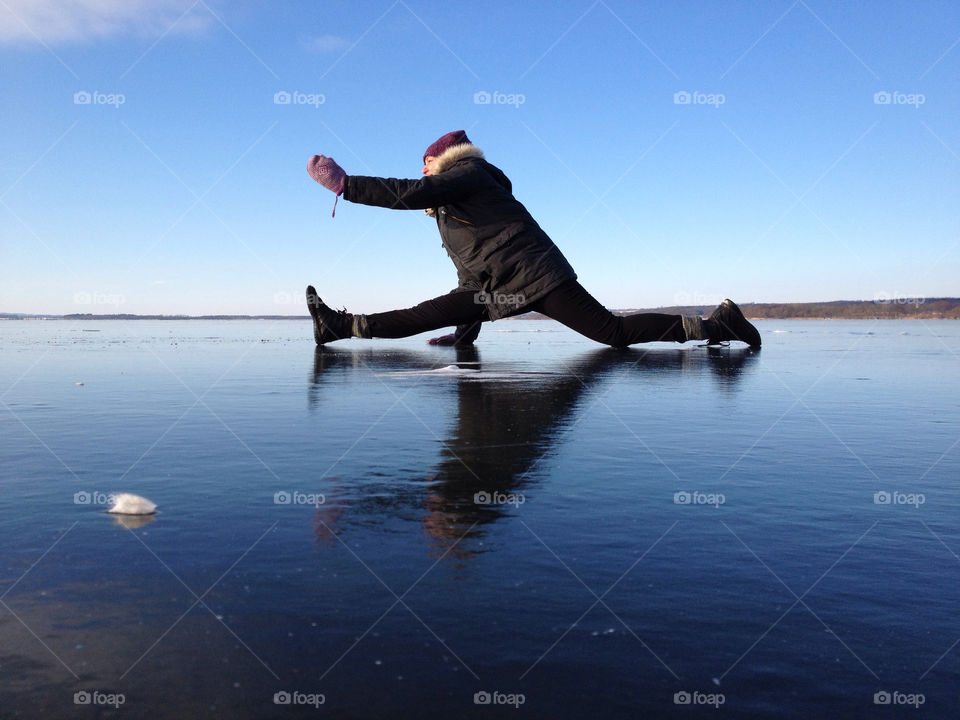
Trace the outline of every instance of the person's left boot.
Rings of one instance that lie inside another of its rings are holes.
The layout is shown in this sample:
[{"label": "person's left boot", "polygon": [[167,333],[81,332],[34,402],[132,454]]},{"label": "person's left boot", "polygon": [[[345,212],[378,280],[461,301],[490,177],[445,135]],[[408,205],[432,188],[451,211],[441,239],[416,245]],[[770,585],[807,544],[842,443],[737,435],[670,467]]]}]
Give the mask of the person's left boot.
[{"label": "person's left boot", "polygon": [[481,326],[480,322],[471,323],[458,325],[454,333],[430,339],[427,341],[429,345],[467,347],[472,346],[479,334]]},{"label": "person's left boot", "polygon": [[709,345],[714,345],[723,341],[738,340],[746,343],[753,348],[759,348],[761,344],[761,337],[756,327],[747,320],[738,306],[731,299],[725,299],[703,322],[703,328]]},{"label": "person's left boot", "polygon": [[354,316],[346,311],[335,311],[323,303],[313,286],[308,286],[306,290],[307,305],[313,320],[314,335],[317,345],[322,345],[333,341],[353,337],[353,324]]},{"label": "person's left boot", "polygon": [[454,346],[457,342],[457,338],[454,332],[446,335],[428,339],[427,344],[437,346]]}]

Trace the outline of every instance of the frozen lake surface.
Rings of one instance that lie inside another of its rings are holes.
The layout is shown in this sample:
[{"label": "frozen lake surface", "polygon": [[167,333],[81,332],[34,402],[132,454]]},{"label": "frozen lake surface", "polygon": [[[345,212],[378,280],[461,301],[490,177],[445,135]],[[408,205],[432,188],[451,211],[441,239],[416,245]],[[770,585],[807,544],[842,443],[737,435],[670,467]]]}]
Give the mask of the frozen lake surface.
[{"label": "frozen lake surface", "polygon": [[[602,348],[549,321],[503,321],[485,327],[473,352],[425,346],[425,336],[399,341],[350,341],[315,350],[307,321],[62,321],[0,322],[0,717],[288,718],[689,717],[694,712],[740,717],[861,718],[919,704],[929,717],[956,717],[960,666],[960,325],[954,321],[760,321],[763,351],[656,344],[620,351]],[[140,493],[159,505],[157,515],[133,522],[104,513],[109,493]]]}]

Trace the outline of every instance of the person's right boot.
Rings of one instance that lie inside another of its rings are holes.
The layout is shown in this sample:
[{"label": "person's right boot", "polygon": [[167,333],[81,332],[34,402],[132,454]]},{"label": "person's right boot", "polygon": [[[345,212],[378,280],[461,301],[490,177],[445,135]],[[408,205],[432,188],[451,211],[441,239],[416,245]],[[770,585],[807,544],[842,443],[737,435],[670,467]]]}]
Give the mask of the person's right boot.
[{"label": "person's right boot", "polygon": [[314,335],[317,345],[322,345],[333,341],[353,337],[354,316],[344,310],[340,311],[335,311],[323,303],[313,286],[308,286],[306,290],[307,305],[313,320]]},{"label": "person's right boot", "polygon": [[683,316],[683,326],[687,340],[706,340],[708,345],[716,345],[724,341],[737,340],[744,342],[757,349],[761,346],[761,337],[755,326],[746,319],[738,306],[731,299],[725,299],[706,319],[688,316]]},{"label": "person's right boot", "polygon": [[761,337],[756,327],[747,320],[738,306],[731,299],[725,299],[703,323],[709,345],[714,345],[724,341],[737,340],[747,343],[750,347],[759,348],[761,344]]}]

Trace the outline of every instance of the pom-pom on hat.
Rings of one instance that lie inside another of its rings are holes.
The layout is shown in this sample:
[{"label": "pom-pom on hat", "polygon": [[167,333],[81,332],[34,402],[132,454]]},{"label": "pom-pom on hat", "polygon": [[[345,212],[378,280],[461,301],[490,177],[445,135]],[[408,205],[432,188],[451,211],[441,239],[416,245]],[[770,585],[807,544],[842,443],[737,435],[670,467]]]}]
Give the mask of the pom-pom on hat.
[{"label": "pom-pom on hat", "polygon": [[445,134],[429,146],[424,154],[424,162],[426,161],[426,157],[430,156],[437,157],[450,147],[459,144],[472,144],[463,129]]}]

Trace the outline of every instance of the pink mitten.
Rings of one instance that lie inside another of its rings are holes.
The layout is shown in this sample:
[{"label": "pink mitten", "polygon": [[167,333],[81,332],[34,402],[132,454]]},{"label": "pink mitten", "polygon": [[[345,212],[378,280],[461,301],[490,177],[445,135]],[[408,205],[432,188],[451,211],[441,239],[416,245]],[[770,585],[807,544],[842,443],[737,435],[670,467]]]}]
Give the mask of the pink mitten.
[{"label": "pink mitten", "polygon": [[[314,155],[308,160],[307,167],[308,174],[317,182],[336,194],[337,198],[342,194],[345,182],[346,173],[333,159],[322,155]],[[333,214],[335,217],[336,199],[335,201]]]}]

